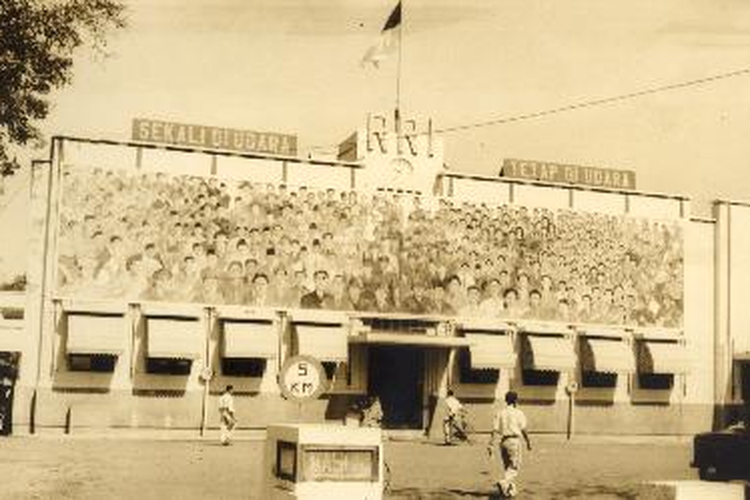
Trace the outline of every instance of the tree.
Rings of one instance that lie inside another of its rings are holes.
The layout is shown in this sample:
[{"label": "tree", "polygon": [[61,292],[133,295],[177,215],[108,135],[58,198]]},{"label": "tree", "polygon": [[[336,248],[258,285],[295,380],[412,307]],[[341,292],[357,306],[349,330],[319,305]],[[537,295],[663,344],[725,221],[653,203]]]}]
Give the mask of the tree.
[{"label": "tree", "polygon": [[22,147],[30,144],[41,144],[42,136],[36,124],[48,116],[49,108],[48,96],[50,92],[71,82],[74,51],[82,46],[89,46],[98,53],[105,54],[107,36],[111,31],[125,27],[125,6],[117,0],[0,0],[0,178],[13,174],[20,166],[11,151],[12,147]]}]

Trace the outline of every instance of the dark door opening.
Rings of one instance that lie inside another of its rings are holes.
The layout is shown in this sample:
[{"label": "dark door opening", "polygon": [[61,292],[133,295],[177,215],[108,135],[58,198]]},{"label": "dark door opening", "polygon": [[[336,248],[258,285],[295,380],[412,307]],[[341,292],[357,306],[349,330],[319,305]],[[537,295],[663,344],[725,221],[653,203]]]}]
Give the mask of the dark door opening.
[{"label": "dark door opening", "polygon": [[740,365],[740,394],[742,399],[746,406],[750,404],[750,362],[741,362]]},{"label": "dark door opening", "polygon": [[383,413],[383,427],[387,429],[423,429],[424,350],[418,348],[397,346],[368,346],[368,394],[379,396]]},{"label": "dark door opening", "polygon": [[0,352],[0,435],[10,435],[12,432],[12,420],[14,392],[15,381],[18,369],[18,353]]}]

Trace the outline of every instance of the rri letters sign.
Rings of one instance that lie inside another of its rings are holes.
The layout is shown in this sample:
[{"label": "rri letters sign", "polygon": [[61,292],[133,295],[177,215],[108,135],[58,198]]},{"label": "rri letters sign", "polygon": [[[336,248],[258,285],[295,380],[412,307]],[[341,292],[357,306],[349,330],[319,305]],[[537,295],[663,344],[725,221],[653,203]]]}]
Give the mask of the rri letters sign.
[{"label": "rri letters sign", "polygon": [[194,147],[198,148],[228,150],[246,153],[262,153],[289,156],[295,156],[297,152],[297,137],[292,135],[268,132],[261,132],[200,125],[183,124],[157,120],[136,118],[133,122],[132,129],[132,139],[136,141]]}]

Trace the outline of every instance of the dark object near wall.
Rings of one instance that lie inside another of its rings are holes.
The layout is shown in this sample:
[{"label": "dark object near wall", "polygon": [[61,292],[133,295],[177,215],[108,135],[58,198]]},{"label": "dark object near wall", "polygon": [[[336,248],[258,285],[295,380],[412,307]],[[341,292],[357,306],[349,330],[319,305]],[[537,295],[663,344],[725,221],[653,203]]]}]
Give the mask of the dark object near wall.
[{"label": "dark object near wall", "polygon": [[12,434],[13,408],[14,390],[15,380],[17,376],[19,355],[17,353],[3,352],[0,355],[0,435],[8,436]]},{"label": "dark object near wall", "polygon": [[691,466],[698,469],[700,478],[706,480],[750,479],[750,440],[750,433],[746,424],[738,424],[721,431],[697,434],[693,441],[693,459]]}]

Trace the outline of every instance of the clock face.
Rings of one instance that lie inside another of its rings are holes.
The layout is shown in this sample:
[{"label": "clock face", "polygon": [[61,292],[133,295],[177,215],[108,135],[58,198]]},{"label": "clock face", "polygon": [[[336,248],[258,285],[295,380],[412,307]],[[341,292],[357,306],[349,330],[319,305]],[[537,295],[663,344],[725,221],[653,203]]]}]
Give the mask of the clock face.
[{"label": "clock face", "polygon": [[391,165],[395,173],[402,175],[408,175],[414,173],[414,166],[411,162],[406,159],[402,157],[397,157],[391,161]]},{"label": "clock face", "polygon": [[415,172],[414,164],[408,160],[402,157],[397,157],[390,161],[390,184],[397,186],[403,186],[404,183],[408,183],[413,178],[414,170]]}]

